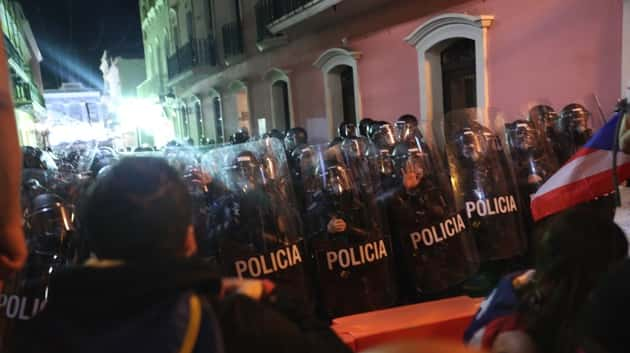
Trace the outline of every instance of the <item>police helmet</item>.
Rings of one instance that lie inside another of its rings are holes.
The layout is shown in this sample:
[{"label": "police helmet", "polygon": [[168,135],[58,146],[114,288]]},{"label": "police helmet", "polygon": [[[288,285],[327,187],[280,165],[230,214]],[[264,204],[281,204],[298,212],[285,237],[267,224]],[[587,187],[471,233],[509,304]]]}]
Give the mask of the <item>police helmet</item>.
[{"label": "police helmet", "polygon": [[352,138],[356,137],[356,125],[353,123],[344,121],[339,125],[338,130],[338,136],[343,139],[348,138]]}]

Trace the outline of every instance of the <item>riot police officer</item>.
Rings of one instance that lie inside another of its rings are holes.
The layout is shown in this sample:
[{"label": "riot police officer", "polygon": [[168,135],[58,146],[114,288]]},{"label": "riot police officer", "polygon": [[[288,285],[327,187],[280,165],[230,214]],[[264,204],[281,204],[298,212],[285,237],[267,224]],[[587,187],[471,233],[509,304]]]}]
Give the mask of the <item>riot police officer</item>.
[{"label": "riot police officer", "polygon": [[539,130],[537,130],[532,122],[522,120],[518,120],[511,123],[506,123],[505,128],[508,144],[510,147],[513,164],[518,184],[521,191],[527,198],[537,190],[557,169],[557,164],[553,155],[551,155],[545,137],[540,135]]},{"label": "riot police officer", "polygon": [[561,111],[560,116],[556,123],[556,133],[558,140],[557,146],[558,160],[562,164],[569,160],[572,155],[592,137],[592,129],[588,128],[588,122],[591,115],[589,111],[585,109],[582,105],[573,103],[568,105]]},{"label": "riot police officer", "polygon": [[13,352],[13,345],[23,337],[28,336],[28,332],[24,332],[27,322],[38,314],[45,308],[46,304],[49,277],[62,266],[71,261],[73,256],[70,246],[70,239],[74,228],[72,211],[58,195],[43,193],[33,198],[30,208],[26,210],[24,228],[29,251],[26,267],[11,280],[5,283],[2,295],[4,305],[0,306],[0,346],[4,352]]},{"label": "riot police officer", "polygon": [[374,186],[377,190],[377,194],[381,194],[386,193],[396,186],[398,182],[398,174],[393,162],[392,153],[396,142],[393,124],[387,123],[381,125],[374,135],[373,140],[369,145],[367,155],[369,165],[369,169],[372,173]]},{"label": "riot police officer", "polygon": [[374,123],[374,120],[370,118],[363,118],[359,123],[359,132],[360,136],[367,138],[369,137],[369,129],[371,124]]},{"label": "riot police officer", "polygon": [[536,105],[530,109],[529,114],[528,120],[533,123],[536,128],[547,140],[551,147],[556,139],[555,134],[555,126],[558,119],[558,115],[552,107],[547,105]]},{"label": "riot police officer", "polygon": [[288,130],[284,138],[284,145],[288,155],[291,155],[295,149],[299,146],[303,146],[308,144],[308,135],[305,129],[300,127],[296,127]]},{"label": "riot police officer", "polygon": [[250,138],[248,129],[244,127],[242,127],[237,130],[230,138],[230,142],[233,144],[240,144],[248,142]]},{"label": "riot police officer", "polygon": [[520,206],[523,218],[525,230],[528,235],[528,246],[531,251],[535,245],[532,236],[534,224],[529,205],[531,195],[535,193],[538,189],[558,168],[557,160],[553,151],[546,138],[535,126],[531,121],[518,120],[514,122],[505,124],[505,131],[508,144],[510,148],[513,169],[515,173],[517,185],[519,190]]},{"label": "riot police officer", "polygon": [[330,159],[322,155],[323,159],[314,162],[320,166],[317,171],[320,181],[321,191],[314,193],[305,217],[310,247],[315,264],[318,287],[325,315],[330,318],[366,311],[379,309],[392,305],[395,297],[395,287],[391,282],[390,261],[391,249],[389,240],[375,223],[375,217],[371,213],[373,209],[364,204],[358,194],[357,187],[349,168],[335,158]]},{"label": "riot police officer", "polygon": [[388,216],[390,221],[394,246],[397,254],[398,275],[404,301],[415,301],[429,294],[439,293],[463,282],[478,268],[478,257],[472,236],[467,229],[467,223],[461,214],[454,212],[450,190],[441,190],[435,180],[425,176],[437,174],[430,172],[429,154],[416,148],[409,148],[406,143],[398,143],[393,151],[396,169],[400,171],[400,180],[396,190],[387,202]]}]

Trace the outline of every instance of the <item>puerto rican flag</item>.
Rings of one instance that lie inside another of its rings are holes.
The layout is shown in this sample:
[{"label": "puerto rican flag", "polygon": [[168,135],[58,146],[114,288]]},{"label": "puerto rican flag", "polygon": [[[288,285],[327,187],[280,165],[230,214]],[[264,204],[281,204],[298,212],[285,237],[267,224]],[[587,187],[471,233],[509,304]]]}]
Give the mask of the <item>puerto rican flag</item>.
[{"label": "puerto rican flag", "polygon": [[[589,201],[613,191],[614,187],[612,170],[613,148],[615,137],[615,129],[618,120],[623,118],[623,114],[616,113],[586,144],[572,156],[570,160],[555,173],[552,177],[547,180],[531,198],[531,209],[533,218],[536,221],[582,203]],[[617,164],[617,171],[620,182],[630,179],[630,155],[618,151]]]}]

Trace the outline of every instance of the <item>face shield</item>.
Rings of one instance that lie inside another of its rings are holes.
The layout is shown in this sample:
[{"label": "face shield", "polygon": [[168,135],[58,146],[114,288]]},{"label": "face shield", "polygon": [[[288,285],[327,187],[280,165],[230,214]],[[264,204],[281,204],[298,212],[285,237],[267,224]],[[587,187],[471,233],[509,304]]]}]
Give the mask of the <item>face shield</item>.
[{"label": "face shield", "polygon": [[475,162],[481,159],[482,154],[486,151],[487,144],[483,137],[482,137],[470,130],[464,130],[458,138],[458,145],[459,151],[462,157],[471,161]]},{"label": "face shield", "polygon": [[385,149],[386,150],[380,150],[377,159],[377,164],[378,172],[382,175],[391,175],[395,173],[393,160],[390,151]]},{"label": "face shield", "polygon": [[346,194],[352,191],[352,187],[349,176],[347,172],[343,167],[338,166],[334,166],[327,169],[325,178],[326,182],[326,188],[327,192],[334,196],[341,196]]},{"label": "face shield", "polygon": [[402,121],[397,121],[395,126],[396,130],[396,136],[398,141],[406,141],[412,138],[416,135],[417,127],[416,125],[408,122]]},{"label": "face shield", "polygon": [[38,252],[51,254],[58,252],[67,236],[74,228],[75,215],[73,208],[63,204],[59,198],[51,194],[43,194],[33,199],[33,212],[28,212],[25,218],[25,231],[31,243],[30,245],[32,249]]},{"label": "face shield", "polygon": [[396,132],[394,127],[390,124],[386,124],[381,126],[378,130],[375,136],[375,140],[376,144],[380,147],[393,147],[396,143]]},{"label": "face shield", "polygon": [[254,157],[247,155],[238,156],[236,162],[232,168],[231,172],[233,180],[238,189],[245,193],[251,191],[255,190],[259,182],[260,172],[261,172],[258,164]]},{"label": "face shield", "polygon": [[278,161],[274,158],[269,157],[265,157],[262,162],[262,170],[263,182],[265,185],[274,182],[280,178],[280,172],[278,164]]},{"label": "face shield", "polygon": [[515,148],[519,150],[526,151],[532,149],[536,147],[536,134],[532,127],[525,123],[517,123],[512,132],[512,137]]}]

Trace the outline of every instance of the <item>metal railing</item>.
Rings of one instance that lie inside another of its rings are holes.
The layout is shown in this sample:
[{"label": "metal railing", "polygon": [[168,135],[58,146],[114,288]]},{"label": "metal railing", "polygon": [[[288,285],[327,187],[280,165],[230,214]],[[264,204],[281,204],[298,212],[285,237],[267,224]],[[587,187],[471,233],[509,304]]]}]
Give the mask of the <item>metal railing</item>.
[{"label": "metal railing", "polygon": [[167,58],[168,74],[168,78],[172,79],[181,74],[191,70],[195,67],[200,66],[217,66],[216,44],[213,36],[211,35],[203,39],[194,39],[178,49],[176,53]]},{"label": "metal railing", "polygon": [[24,61],[22,57],[22,56],[9,39],[5,34],[4,37],[3,35],[4,39],[5,50],[7,54],[7,59],[12,59],[20,65],[24,66]]},{"label": "metal railing", "polygon": [[260,10],[261,22],[260,26],[265,27],[285,16],[297,12],[310,3],[316,2],[321,0],[259,0],[256,5],[257,15]]},{"label": "metal railing", "polygon": [[239,21],[233,21],[233,22],[226,24],[222,27],[223,42],[224,56],[227,58],[237,56],[243,54],[244,50],[243,39],[243,35],[241,25]]}]

